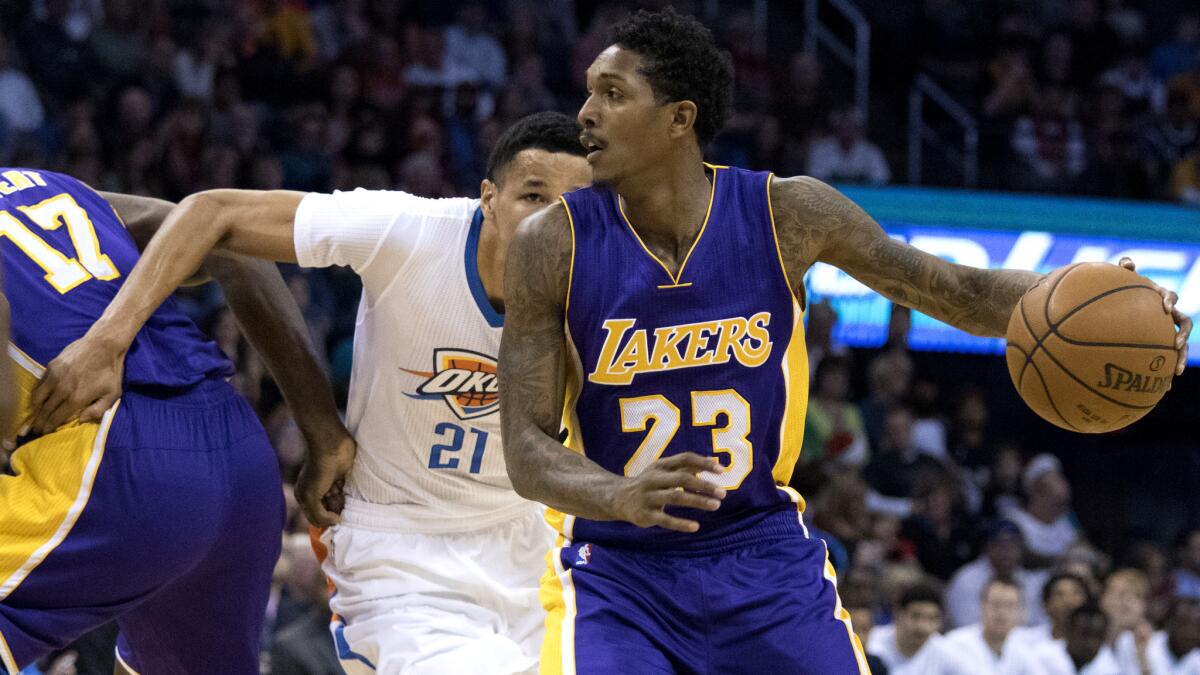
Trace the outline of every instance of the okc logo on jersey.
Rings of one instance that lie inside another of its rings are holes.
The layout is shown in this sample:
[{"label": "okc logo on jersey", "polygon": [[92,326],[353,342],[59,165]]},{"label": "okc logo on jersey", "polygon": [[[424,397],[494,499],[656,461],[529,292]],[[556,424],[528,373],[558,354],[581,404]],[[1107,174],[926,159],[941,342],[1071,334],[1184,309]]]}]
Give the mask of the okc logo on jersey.
[{"label": "okc logo on jersey", "polygon": [[496,359],[483,354],[467,350],[438,348],[433,351],[434,371],[421,371],[402,368],[407,373],[426,378],[409,397],[419,399],[443,399],[458,418],[465,420],[486,416],[498,409],[499,397]]},{"label": "okc logo on jersey", "polygon": [[610,385],[628,385],[637,374],[728,363],[732,357],[745,367],[758,367],[769,357],[772,346],[768,329],[771,317],[770,312],[760,312],[749,318],[742,317],[656,328],[651,335],[646,329],[632,330],[637,319],[609,319],[603,325],[606,335],[595,369],[587,377],[592,383]]}]

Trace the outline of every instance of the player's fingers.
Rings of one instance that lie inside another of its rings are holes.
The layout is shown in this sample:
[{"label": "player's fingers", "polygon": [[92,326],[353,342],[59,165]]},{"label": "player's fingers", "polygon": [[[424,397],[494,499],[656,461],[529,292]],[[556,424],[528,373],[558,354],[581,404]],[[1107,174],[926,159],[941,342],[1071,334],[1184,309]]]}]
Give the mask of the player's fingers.
[{"label": "player's fingers", "polygon": [[50,427],[51,421],[58,410],[66,401],[67,397],[62,387],[56,387],[43,402],[34,417],[31,427],[35,432],[43,434],[50,431],[55,427]]},{"label": "player's fingers", "polygon": [[105,396],[88,406],[80,415],[80,422],[86,423],[99,421],[115,402],[115,397],[111,397]]},{"label": "player's fingers", "polygon": [[726,491],[719,486],[709,481],[689,473],[677,474],[677,486],[689,491],[718,499],[724,499],[726,495]]},{"label": "player's fingers", "polygon": [[1185,343],[1180,350],[1176,371],[1176,375],[1182,375],[1187,365],[1187,358],[1189,346]]},{"label": "player's fingers", "polygon": [[658,493],[659,498],[662,502],[661,506],[677,506],[715,512],[721,506],[721,500],[677,489],[675,490],[663,490]]},{"label": "player's fingers", "polygon": [[1128,269],[1131,271],[1136,271],[1136,266],[1134,262],[1131,258],[1127,257],[1122,257],[1119,262],[1119,265],[1124,268]]},{"label": "player's fingers", "polygon": [[328,511],[322,502],[321,495],[316,494],[314,489],[308,485],[298,483],[295,490],[295,496],[305,516],[312,525],[319,527],[327,527],[335,523],[336,516]]},{"label": "player's fingers", "polygon": [[716,458],[710,456],[706,457],[693,452],[685,452],[657,461],[658,466],[663,469],[672,471],[677,470],[688,470],[694,473],[710,470],[720,472],[721,468]]},{"label": "player's fingers", "polygon": [[699,523],[696,521],[672,516],[660,510],[652,514],[650,525],[656,525],[665,529],[688,533],[693,533],[699,530]]},{"label": "player's fingers", "polygon": [[1163,288],[1159,287],[1159,291],[1163,294],[1163,306],[1165,311],[1169,314],[1173,314],[1175,306],[1178,300],[1178,296],[1176,292],[1172,291],[1166,291]]}]

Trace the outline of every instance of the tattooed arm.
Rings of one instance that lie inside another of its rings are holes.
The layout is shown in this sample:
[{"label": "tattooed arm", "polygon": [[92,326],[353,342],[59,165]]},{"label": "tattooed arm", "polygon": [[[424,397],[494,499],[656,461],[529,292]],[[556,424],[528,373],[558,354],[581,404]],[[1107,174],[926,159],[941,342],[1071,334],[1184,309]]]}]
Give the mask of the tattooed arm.
[{"label": "tattooed arm", "polygon": [[808,177],[774,178],[771,189],[771,201],[776,220],[781,249],[790,279],[797,283],[811,264],[820,261],[836,266],[874,290],[894,301],[976,335],[1004,337],[1012,310],[1025,292],[1043,278],[1039,273],[1017,270],[985,270],[951,263],[890,238],[868,214],[839,192],[818,180]]},{"label": "tattooed arm", "polygon": [[505,283],[506,316],[499,358],[499,373],[503,447],[508,473],[516,492],[527,499],[544,503],[554,509],[593,520],[623,520],[645,527],[656,525],[685,532],[697,531],[698,522],[666,515],[663,506],[674,505],[713,510],[719,507],[724,491],[694,475],[720,466],[715,459],[686,452],[660,460],[634,479],[614,474],[557,441],[563,405],[566,364],[564,320],[573,244],[566,209],[558,203],[530,216],[520,225],[509,250]]}]

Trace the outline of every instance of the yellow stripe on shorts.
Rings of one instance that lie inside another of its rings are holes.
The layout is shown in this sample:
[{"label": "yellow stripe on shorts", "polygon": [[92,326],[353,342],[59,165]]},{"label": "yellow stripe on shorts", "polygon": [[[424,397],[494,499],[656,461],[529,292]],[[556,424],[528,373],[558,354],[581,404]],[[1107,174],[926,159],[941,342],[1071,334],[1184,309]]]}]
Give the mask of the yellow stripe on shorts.
[{"label": "yellow stripe on shorts", "polygon": [[555,545],[547,554],[547,570],[540,581],[539,598],[547,614],[545,634],[540,656],[540,674],[545,675],[575,675],[574,635],[574,622],[576,614],[575,594],[571,578],[571,570],[562,568],[561,553],[567,541],[560,534]]},{"label": "yellow stripe on shorts", "polygon": [[17,448],[10,459],[14,475],[0,475],[0,601],[10,595],[28,575],[67,536],[89,500],[93,483],[102,458],[111,422],[119,406],[119,402],[105,414],[100,423],[72,424]]}]

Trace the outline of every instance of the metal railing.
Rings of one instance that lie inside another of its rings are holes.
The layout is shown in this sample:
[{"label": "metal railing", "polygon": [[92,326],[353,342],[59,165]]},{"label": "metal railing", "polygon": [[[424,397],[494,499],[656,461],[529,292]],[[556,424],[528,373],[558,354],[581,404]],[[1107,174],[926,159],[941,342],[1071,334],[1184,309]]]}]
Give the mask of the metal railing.
[{"label": "metal railing", "polygon": [[[961,171],[964,187],[976,187],[978,179],[978,125],[975,117],[929,76],[920,73],[916,77],[909,94],[908,153],[908,179],[913,185],[921,184],[925,143],[941,150],[946,160]],[[925,122],[924,111],[927,102],[937,106],[962,132],[961,148],[946,143],[946,139]]]},{"label": "metal railing", "polygon": [[815,53],[819,47],[825,47],[833,57],[854,72],[854,93],[855,105],[865,121],[869,116],[870,36],[870,23],[851,0],[825,0],[851,24],[854,35],[852,45],[842,39],[820,20],[819,12],[821,0],[806,0],[805,11],[805,50]]}]

